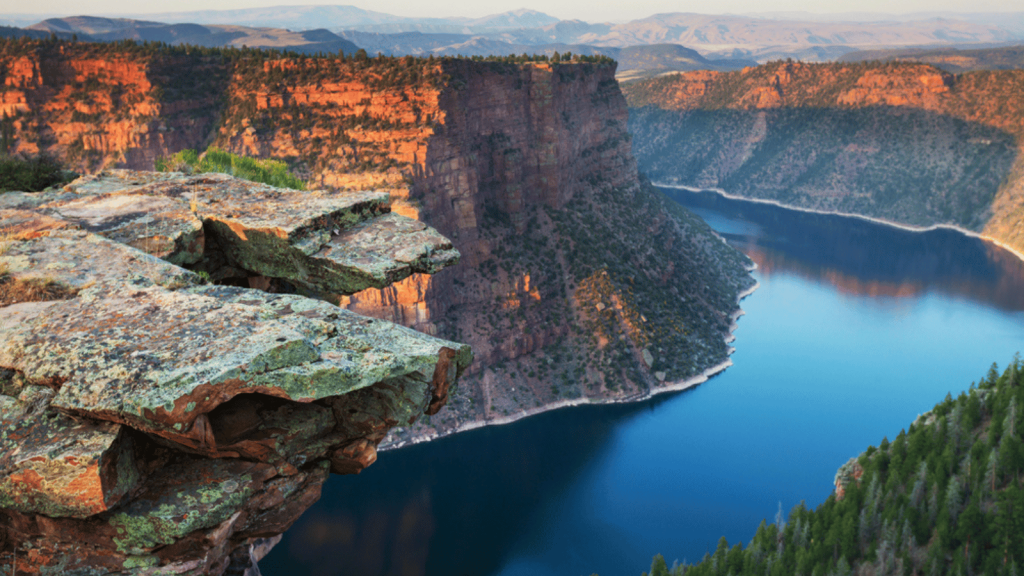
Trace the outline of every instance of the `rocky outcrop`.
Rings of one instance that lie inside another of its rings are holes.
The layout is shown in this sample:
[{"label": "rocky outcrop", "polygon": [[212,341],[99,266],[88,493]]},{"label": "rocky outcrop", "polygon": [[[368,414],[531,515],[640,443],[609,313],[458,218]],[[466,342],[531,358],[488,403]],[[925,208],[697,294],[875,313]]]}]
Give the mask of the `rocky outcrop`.
[{"label": "rocky outcrop", "polygon": [[[643,398],[695,378],[729,358],[726,342],[738,294],[751,285],[743,257],[722,243],[698,218],[673,206],[639,177],[631,152],[624,103],[611,65],[575,62],[518,64],[447,59],[433,62],[405,59],[353,68],[330,62],[280,62],[267,69],[282,71],[269,82],[254,76],[231,98],[215,143],[236,152],[281,158],[301,157],[312,178],[325,185],[359,187],[370,181],[389,189],[397,210],[438,228],[462,254],[464,265],[437,275],[416,275],[383,289],[372,289],[333,299],[345,308],[472,344],[476,358],[445,411],[393,435],[390,446],[430,438],[484,423],[506,421],[555,406]],[[422,74],[423,81],[381,83],[378,65],[392,76]]]},{"label": "rocky outcrop", "polygon": [[834,479],[834,492],[837,500],[842,500],[845,496],[846,490],[852,481],[859,483],[864,473],[863,468],[857,458],[852,458],[838,469]]},{"label": "rocky outcrop", "polygon": [[862,215],[915,226],[949,225],[978,232],[1024,253],[1024,131],[1024,72],[1016,70],[950,73],[919,63],[855,63],[809,64],[797,62],[777,62],[736,72],[687,73],[630,84],[625,89],[631,110],[630,128],[640,166],[655,182],[705,188],[720,188],[732,194],[811,209]]},{"label": "rocky outcrop", "polygon": [[[726,343],[739,295],[753,283],[744,269],[749,264],[697,218],[667,200],[640,177],[630,147],[625,104],[609,62],[527,62],[400,58],[283,58],[252,52],[217,61],[217,55],[189,55],[204,66],[224,66],[223,87],[209,90],[223,96],[223,107],[190,112],[192,120],[212,126],[209,140],[195,139],[193,149],[212,143],[235,153],[288,160],[296,172],[322,188],[387,191],[395,214],[411,217],[439,230],[462,255],[462,265],[436,275],[437,264],[385,253],[385,261],[406,261],[422,272],[386,286],[383,280],[351,295],[287,268],[291,262],[248,261],[233,246],[233,236],[214,222],[206,228],[221,230],[218,252],[245,263],[243,272],[213,260],[195,266],[214,280],[284,292],[313,293],[358,313],[404,324],[424,333],[470,343],[478,356],[442,413],[401,432],[389,444],[437,436],[484,422],[504,421],[557,405],[645,398],[658,391],[672,389],[726,363],[730,349]],[[141,141],[99,151],[106,162],[142,169],[167,147]],[[305,253],[301,229],[283,238],[257,234],[251,246],[289,244],[300,261],[330,256],[334,267],[344,254],[325,245],[316,253]],[[419,231],[387,227],[352,231],[361,246],[398,233],[409,239]],[[163,75],[149,74],[151,85],[164,87],[161,103],[180,94],[165,88],[185,83],[166,65]],[[24,116],[62,126],[66,117],[35,105]],[[149,63],[147,71],[182,54],[159,51],[131,56]],[[41,47],[27,56],[42,61],[52,57]],[[437,244],[431,258],[444,260],[446,249]],[[83,48],[64,45],[66,60]],[[168,131],[184,132],[167,116]],[[68,158],[65,148],[55,144],[51,150]],[[395,280],[386,270],[380,278]]]},{"label": "rocky outcrop", "polygon": [[[281,190],[228,177],[112,171],[81,178],[60,191],[0,195],[0,285],[8,296],[0,307],[0,573],[135,573],[218,574],[258,557],[264,539],[284,531],[315,500],[328,473],[355,474],[376,460],[376,447],[394,425],[410,425],[422,414],[436,414],[471,359],[469,347],[343,310],[322,300],[208,282],[201,275],[170,262],[179,261],[220,279],[263,279],[272,271],[275,281],[345,293],[386,284],[415,272],[433,272],[459,257],[443,237],[420,223],[390,213],[386,195],[364,192],[298,192]],[[60,300],[23,287],[41,284],[61,285]]]}]

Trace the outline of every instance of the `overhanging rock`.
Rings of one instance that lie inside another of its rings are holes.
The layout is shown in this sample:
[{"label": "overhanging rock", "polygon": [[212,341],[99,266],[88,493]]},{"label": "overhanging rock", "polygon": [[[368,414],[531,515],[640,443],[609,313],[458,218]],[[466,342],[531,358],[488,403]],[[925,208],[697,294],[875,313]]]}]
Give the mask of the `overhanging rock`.
[{"label": "overhanging rock", "polygon": [[[390,214],[387,195],[373,192],[337,193],[282,190],[223,176],[114,171],[80,179],[58,193],[0,195],[0,332],[0,573],[7,573],[16,557],[19,571],[218,574],[268,536],[283,531],[316,499],[328,472],[357,473],[376,459],[376,446],[390,429],[441,409],[449,389],[472,359],[468,346],[431,337],[384,321],[363,317],[317,299],[205,282],[203,277],[174,263],[214,272],[221,268],[272,278],[313,292],[345,293],[385,285],[414,272],[435,272],[459,258],[446,239],[421,223]],[[33,290],[43,285],[62,287],[59,291]]]},{"label": "overhanging rock", "polygon": [[[38,209],[76,222],[82,227],[176,263],[193,264],[206,257],[205,267],[214,277],[230,275],[232,270],[286,281],[318,293],[351,294],[367,288],[381,288],[415,273],[434,273],[458,261],[459,255],[448,239],[418,221],[390,213],[389,194],[371,191],[296,191],[240,180],[224,174],[185,175],[124,170],[110,170],[74,181],[65,188],[80,197],[70,200],[64,195]],[[202,222],[198,229],[208,237],[196,237],[196,222]]]}]

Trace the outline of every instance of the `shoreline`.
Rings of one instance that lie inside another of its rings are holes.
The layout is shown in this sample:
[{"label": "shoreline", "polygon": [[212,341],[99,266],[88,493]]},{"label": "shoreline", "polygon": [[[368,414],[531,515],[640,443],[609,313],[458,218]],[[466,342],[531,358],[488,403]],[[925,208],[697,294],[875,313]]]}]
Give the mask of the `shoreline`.
[{"label": "shoreline", "polygon": [[776,200],[752,198],[736,195],[719,188],[695,187],[683,185],[651,182],[655,187],[676,189],[692,192],[713,192],[727,199],[755,203],[772,205],[784,209],[809,213],[861,219],[877,224],[889,226],[910,232],[920,233],[943,229],[955,231],[969,237],[978,239],[988,242],[1006,250],[1024,262],[1024,253],[995,238],[954,225],[948,224],[935,224],[928,226],[918,226],[900,223],[875,217],[852,213],[821,210],[796,206],[785,204]]},{"label": "shoreline", "polygon": [[[708,367],[700,373],[680,381],[667,383],[654,389],[649,389],[643,394],[636,394],[619,398],[596,399],[585,397],[563,400],[497,418],[467,422],[443,434],[436,434],[413,437],[412,439],[377,448],[381,452],[394,450],[435,440],[460,433],[485,427],[510,424],[531,416],[564,408],[587,405],[599,406],[604,405],[633,403],[646,401],[660,394],[683,391],[701,385],[734,364],[730,357],[735,351],[735,347],[727,346],[727,358],[721,363]],[[724,341],[727,345],[734,341],[739,318],[746,314],[740,306],[742,300],[751,295],[760,287],[760,283],[755,280],[753,285],[737,294],[737,309],[730,314],[730,325]],[[754,264],[747,271],[753,271],[758,267]]]}]

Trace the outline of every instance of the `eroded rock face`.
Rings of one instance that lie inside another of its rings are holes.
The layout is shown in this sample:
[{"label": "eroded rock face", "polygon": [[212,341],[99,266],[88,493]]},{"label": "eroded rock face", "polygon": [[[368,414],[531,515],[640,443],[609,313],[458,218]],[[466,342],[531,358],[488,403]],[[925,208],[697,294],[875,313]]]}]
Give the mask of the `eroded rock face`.
[{"label": "eroded rock face", "polygon": [[773,201],[794,207],[867,216],[914,226],[952,225],[981,233],[1021,253],[1024,249],[1024,138],[1024,70],[966,72],[954,75],[922,62],[805,63],[779,61],[731,72],[691,72],[625,85],[634,152],[641,168],[653,181],[702,188],[720,188],[739,196]]},{"label": "eroded rock face", "polygon": [[300,287],[328,286],[342,293],[387,283],[416,271],[437,270],[459,258],[444,238],[419,222],[390,214],[386,194],[285,191],[218,175],[200,177],[120,171],[79,179],[62,192],[8,197],[0,209],[0,282],[47,282],[65,286],[66,300],[16,301],[0,308],[0,574],[46,572],[219,574],[233,562],[251,562],[264,539],[284,531],[316,498],[328,473],[355,474],[376,460],[376,446],[393,426],[411,424],[421,413],[434,414],[447,401],[447,391],[472,359],[468,346],[442,340],[303,296],[206,283],[201,276],[171,262],[284,281]]}]

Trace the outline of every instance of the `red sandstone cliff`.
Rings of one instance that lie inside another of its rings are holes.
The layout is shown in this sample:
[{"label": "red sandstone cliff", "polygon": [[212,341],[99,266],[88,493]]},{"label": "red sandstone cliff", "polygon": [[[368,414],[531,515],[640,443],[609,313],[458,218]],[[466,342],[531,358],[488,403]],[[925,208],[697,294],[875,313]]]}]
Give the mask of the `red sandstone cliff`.
[{"label": "red sandstone cliff", "polygon": [[[75,169],[89,171],[108,166],[152,168],[154,159],[206,140],[216,120],[216,103],[226,75],[222,65],[207,58],[186,55],[119,52],[103,45],[6,42],[0,49],[0,117],[6,116],[14,128],[15,144],[9,152],[31,154],[46,152],[58,155]],[[187,81],[180,77],[181,69],[190,69],[194,75]]]},{"label": "red sandstone cliff", "polygon": [[[111,95],[99,122],[75,125],[68,114],[52,108],[78,77],[56,76],[24,94],[27,107],[17,128],[19,150],[28,150],[30,134],[71,130],[80,135],[108,129],[106,119],[122,118],[133,137],[89,140],[91,155],[78,159],[67,139],[37,145],[89,169],[106,163],[141,168],[178,147],[202,148],[211,143],[239,153],[287,160],[316,186],[389,189],[397,212],[424,220],[450,238],[462,254],[462,264],[437,276],[418,275],[390,287],[333,299],[355,311],[399,322],[428,333],[457,338],[472,345],[477,358],[445,411],[403,437],[443,434],[476,421],[514,417],[557,403],[644,397],[667,384],[690,378],[728,359],[725,342],[738,293],[749,285],[742,257],[717,240],[703,222],[674,207],[640,181],[630,149],[625,102],[614,79],[614,66],[606,63],[524,63],[412,59],[339,60],[326,58],[270,59],[256,53],[234,60],[192,55],[107,55],[132,73],[87,76],[97,101]],[[92,48],[64,45],[64,52],[39,50],[21,56],[40,68],[81,66]],[[199,104],[187,98],[189,67],[173,70],[172,56],[215,70]],[[27,76],[5,63],[5,81],[22,82]]]}]

